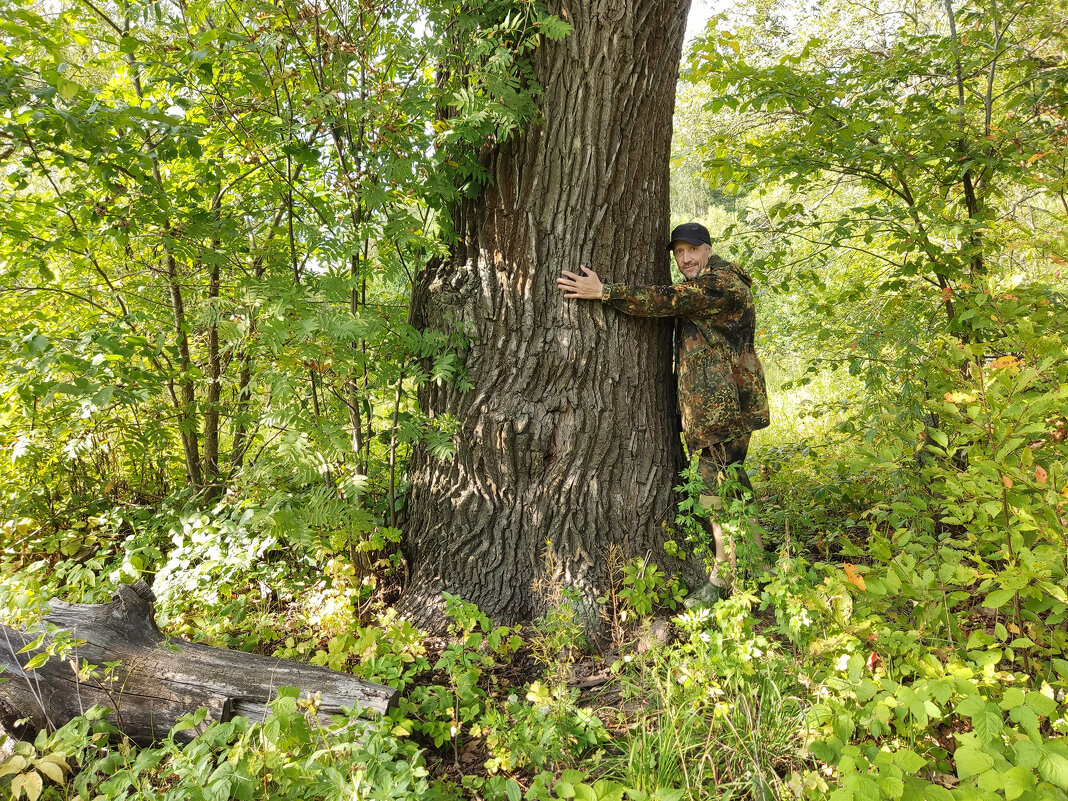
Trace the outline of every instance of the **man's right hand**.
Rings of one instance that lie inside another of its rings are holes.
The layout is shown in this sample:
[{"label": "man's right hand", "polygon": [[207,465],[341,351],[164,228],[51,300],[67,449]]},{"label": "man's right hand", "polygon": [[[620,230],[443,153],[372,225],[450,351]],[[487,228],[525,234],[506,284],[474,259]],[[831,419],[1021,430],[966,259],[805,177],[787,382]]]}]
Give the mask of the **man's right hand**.
[{"label": "man's right hand", "polygon": [[564,297],[568,299],[572,298],[598,300],[602,299],[604,286],[596,272],[580,264],[580,269],[586,274],[582,276],[564,269],[557,281],[558,288],[564,292]]}]

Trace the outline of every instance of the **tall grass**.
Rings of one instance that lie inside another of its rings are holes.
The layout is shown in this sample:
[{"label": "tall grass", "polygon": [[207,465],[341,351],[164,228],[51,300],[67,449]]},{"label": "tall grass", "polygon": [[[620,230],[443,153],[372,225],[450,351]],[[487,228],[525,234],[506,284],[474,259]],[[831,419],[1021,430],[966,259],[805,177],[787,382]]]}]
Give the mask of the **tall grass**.
[{"label": "tall grass", "polygon": [[[771,800],[782,796],[786,779],[799,763],[804,732],[805,704],[794,692],[796,685],[783,660],[766,660],[760,670],[747,675],[734,672],[718,649],[682,647],[663,649],[645,657],[635,669],[623,678],[618,722],[627,732],[618,742],[620,752],[605,759],[602,768],[606,777],[650,795],[666,788],[683,790],[682,798],[698,800],[711,798]],[[696,632],[698,643],[703,632]]]}]

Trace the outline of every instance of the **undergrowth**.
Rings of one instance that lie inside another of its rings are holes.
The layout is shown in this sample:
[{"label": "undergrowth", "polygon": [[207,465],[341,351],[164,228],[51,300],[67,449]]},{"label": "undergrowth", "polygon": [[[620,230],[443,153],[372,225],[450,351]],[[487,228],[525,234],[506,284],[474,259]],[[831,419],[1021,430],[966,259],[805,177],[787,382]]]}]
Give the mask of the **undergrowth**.
[{"label": "undergrowth", "polygon": [[[94,511],[56,530],[25,516],[4,521],[0,596],[7,624],[32,623],[52,594],[83,603],[106,601],[117,583],[155,576],[159,619],[169,632],[349,671],[401,690],[398,706],[379,720],[355,713],[325,726],[315,714],[315,700],[281,689],[266,720],[207,723],[202,712],[182,722],[200,733],[190,744],[173,736],[152,747],[138,748],[120,737],[101,709],[13,747],[0,765],[0,788],[14,799],[521,799],[751,799],[1055,801],[1068,798],[1068,687],[1065,517],[1068,495],[1064,410],[1068,389],[1064,342],[1052,317],[1039,327],[1040,301],[1023,314],[1016,298],[984,294],[970,301],[999,327],[981,344],[948,337],[924,367],[927,377],[862,416],[841,405],[823,404],[823,418],[787,446],[756,443],[750,465],[759,503],[729,503],[719,522],[735,536],[738,567],[729,599],[683,611],[684,588],[653,563],[609,554],[612,584],[600,600],[607,650],[598,654],[583,643],[582,623],[564,591],[545,586],[551,612],[523,628],[500,627],[463,599],[447,597],[450,637],[431,640],[388,607],[398,570],[395,529],[368,525],[331,531],[298,525],[293,498],[225,498],[210,510]],[[677,546],[707,549],[695,474],[688,470],[676,526]],[[743,546],[758,525],[775,563],[765,566]]]}]

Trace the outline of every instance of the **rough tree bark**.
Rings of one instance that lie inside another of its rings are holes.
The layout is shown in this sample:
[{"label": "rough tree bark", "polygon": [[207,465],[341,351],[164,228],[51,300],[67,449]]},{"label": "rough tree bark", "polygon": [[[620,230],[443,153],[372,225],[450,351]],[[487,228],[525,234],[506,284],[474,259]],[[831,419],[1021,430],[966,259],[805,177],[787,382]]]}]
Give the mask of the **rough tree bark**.
[{"label": "rough tree bark", "polygon": [[431,415],[451,414],[462,423],[454,460],[436,460],[423,448],[413,455],[404,547],[411,573],[400,609],[421,625],[439,628],[442,590],[474,602],[501,623],[528,619],[543,612],[545,602],[532,585],[542,578],[576,591],[588,615],[607,581],[606,553],[616,543],[628,558],[652,553],[658,565],[697,581],[699,565],[670,558],[661,550],[676,506],[672,489],[682,464],[672,367],[670,322],[627,317],[593,302],[564,301],[554,282],[562,268],[594,267],[606,282],[670,283],[667,255],[669,157],[675,89],[689,0],[582,0],[550,9],[573,24],[573,34],[538,50],[536,71],[543,90],[543,125],[484,155],[494,180],[479,198],[458,206],[455,222],[459,240],[450,259],[427,270],[413,298],[413,321],[434,329],[459,327],[473,338],[464,360],[473,389],[461,394],[452,386],[426,386],[419,401]]},{"label": "rough tree bark", "polygon": [[[340,713],[343,706],[357,706],[383,714],[395,702],[396,690],[322,667],[167,638],[158,631],[154,621],[151,591],[146,583],[120,587],[112,604],[76,605],[52,601],[52,612],[44,621],[71,633],[81,644],[62,656],[54,656],[35,670],[22,669],[40,648],[23,654],[18,652],[37,637],[0,625],[0,666],[7,681],[0,685],[0,723],[13,732],[21,732],[14,722],[27,718],[36,730],[58,727],[95,705],[113,708],[112,722],[130,739],[143,745],[164,737],[181,717],[205,706],[209,722],[224,722],[235,714],[261,720],[280,686],[298,687],[303,693],[321,693],[320,716]],[[96,666],[96,675],[79,677],[71,663],[81,666],[85,663]],[[193,737],[195,730],[177,734],[179,740]],[[119,663],[109,674],[106,663]]]}]

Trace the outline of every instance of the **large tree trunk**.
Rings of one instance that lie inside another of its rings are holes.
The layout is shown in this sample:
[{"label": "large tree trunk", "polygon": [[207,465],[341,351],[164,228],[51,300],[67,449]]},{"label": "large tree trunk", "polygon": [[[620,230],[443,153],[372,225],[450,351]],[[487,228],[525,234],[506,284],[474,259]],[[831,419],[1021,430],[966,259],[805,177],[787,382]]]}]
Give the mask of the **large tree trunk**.
[{"label": "large tree trunk", "polygon": [[[306,694],[321,693],[320,715],[339,714],[343,707],[359,706],[382,714],[395,703],[396,691],[351,675],[294,661],[206,646],[163,636],[155,626],[151,591],[145,582],[120,586],[112,604],[76,605],[52,601],[53,612],[44,620],[70,633],[81,643],[63,656],[51,656],[43,666],[26,671],[22,667],[54,637],[49,637],[41,648],[18,653],[37,638],[0,625],[0,666],[7,681],[0,685],[0,723],[16,732],[15,722],[27,718],[36,729],[59,727],[96,704],[114,709],[113,723],[132,740],[142,745],[165,737],[180,718],[204,706],[208,711],[208,722],[224,722],[235,714],[261,720],[280,686],[296,687]],[[71,664],[96,666],[94,675],[79,675]],[[196,731],[178,732],[178,739],[190,739]],[[118,666],[108,671],[109,662]]]},{"label": "large tree trunk", "polygon": [[651,553],[661,566],[697,580],[697,564],[670,559],[661,551],[675,507],[674,486],[682,462],[671,355],[671,322],[627,317],[595,302],[564,301],[555,284],[560,270],[592,266],[606,282],[667,283],[668,173],[674,99],[688,0],[584,0],[553,10],[575,25],[570,37],[539,49],[537,75],[544,90],[542,126],[485,156],[494,181],[478,198],[457,208],[458,243],[450,260],[427,271],[413,301],[413,320],[432,329],[459,326],[473,335],[465,361],[472,389],[462,394],[453,386],[426,385],[419,402],[432,415],[452,414],[462,425],[454,460],[437,460],[424,448],[413,454],[405,547],[411,577],[400,607],[420,624],[439,627],[442,590],[459,595],[502,622],[525,620],[544,611],[543,595],[531,586],[543,578],[576,591],[587,614],[606,585],[606,550],[615,543],[628,558]]}]

